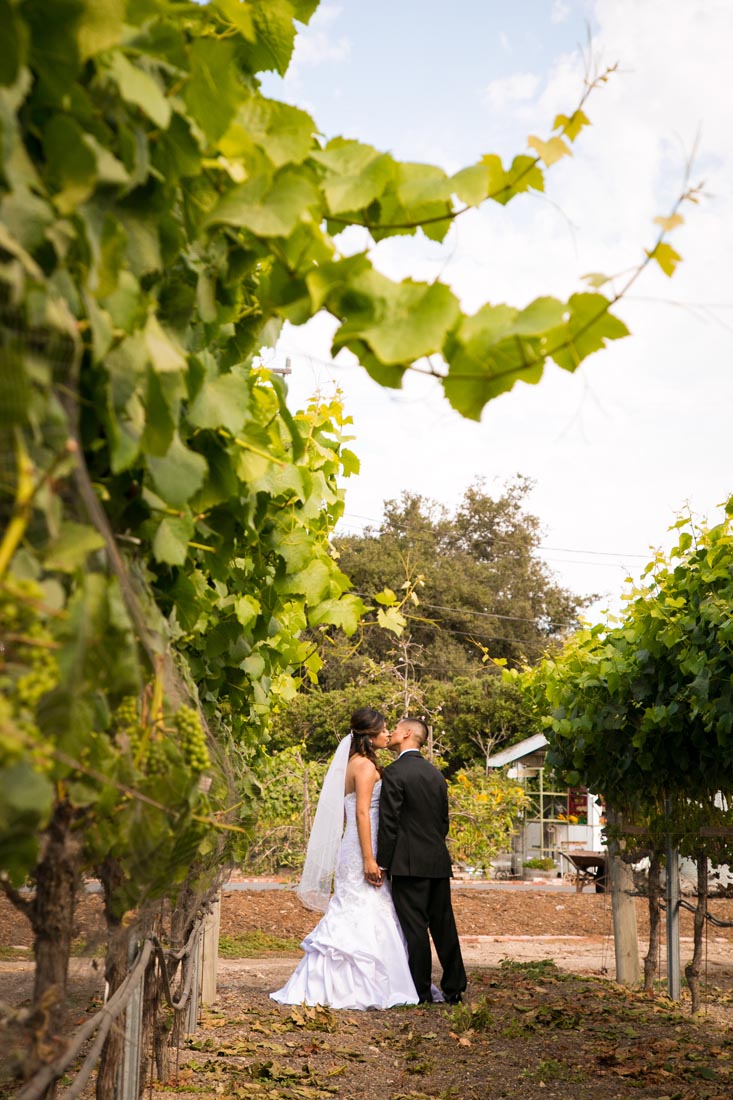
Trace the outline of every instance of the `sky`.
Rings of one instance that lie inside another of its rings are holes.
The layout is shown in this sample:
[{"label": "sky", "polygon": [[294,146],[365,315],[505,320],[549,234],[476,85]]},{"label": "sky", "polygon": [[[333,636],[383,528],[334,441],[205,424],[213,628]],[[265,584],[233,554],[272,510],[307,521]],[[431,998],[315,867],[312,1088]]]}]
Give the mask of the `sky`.
[{"label": "sky", "polygon": [[[453,172],[494,151],[505,158],[527,151],[527,135],[547,137],[557,112],[572,113],[587,74],[617,63],[618,69],[585,106],[592,124],[574,144],[574,153],[546,171],[546,194],[521,196],[504,208],[492,203],[460,218],[442,245],[418,237],[395,237],[372,248],[373,263],[389,277],[446,281],[470,313],[486,302],[523,306],[541,294],[565,297],[585,287],[581,277],[588,272],[617,273],[636,266],[657,235],[653,217],[668,213],[682,187],[691,159],[690,182],[704,184],[702,201],[683,210],[685,221],[670,240],[684,259],[672,280],[650,267],[617,309],[633,334],[591,357],[572,375],[550,364],[538,386],[519,385],[488,405],[479,424],[451,410],[436,381],[409,374],[401,391],[379,388],[346,351],[333,360],[329,346],[336,322],[321,316],[301,327],[286,327],[268,365],[293,368],[288,380],[291,407],[302,407],[316,391],[328,396],[338,386],[350,415],[362,472],[346,481],[346,513],[339,530],[354,533],[379,523],[384,501],[412,491],[455,509],[467,487],[480,478],[491,495],[518,473],[535,481],[527,505],[543,524],[542,556],[560,582],[580,594],[600,594],[587,613],[592,621],[620,609],[627,576],[637,579],[653,548],[673,545],[668,529],[682,511],[714,523],[733,488],[731,414],[733,407],[733,91],[733,4],[728,0],[450,0],[326,0],[299,37],[287,77],[265,76],[264,93],[308,110],[326,137],[342,135],[368,142],[402,159],[433,163]],[[353,229],[349,249],[366,245]]]}]

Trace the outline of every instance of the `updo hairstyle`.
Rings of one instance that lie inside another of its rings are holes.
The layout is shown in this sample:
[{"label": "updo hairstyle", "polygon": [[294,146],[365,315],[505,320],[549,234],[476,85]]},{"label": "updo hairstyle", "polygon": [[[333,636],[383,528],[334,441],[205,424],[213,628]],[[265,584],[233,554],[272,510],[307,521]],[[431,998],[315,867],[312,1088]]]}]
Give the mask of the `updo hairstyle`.
[{"label": "updo hairstyle", "polygon": [[351,715],[350,729],[352,740],[349,756],[358,755],[363,756],[370,760],[381,776],[382,770],[378,763],[375,751],[370,738],[378,735],[386,725],[386,719],[379,711],[370,707],[361,707]]}]

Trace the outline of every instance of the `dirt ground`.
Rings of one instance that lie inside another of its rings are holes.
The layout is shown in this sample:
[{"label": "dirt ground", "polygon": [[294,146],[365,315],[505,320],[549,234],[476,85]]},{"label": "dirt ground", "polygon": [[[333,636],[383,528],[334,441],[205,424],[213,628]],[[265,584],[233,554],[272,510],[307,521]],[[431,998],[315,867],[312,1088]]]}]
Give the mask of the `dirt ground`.
[{"label": "dirt ground", "polygon": [[[300,955],[296,944],[318,919],[288,890],[224,889],[221,919],[222,951],[216,1004],[206,1009],[199,1030],[175,1056],[176,1076],[173,1085],[153,1088],[158,1100],[186,1094],[196,1100],[263,1098],[274,1100],[321,1100],[334,1096],[375,1100],[602,1100],[731,1100],[733,1083],[733,928],[710,928],[706,944],[706,989],[704,1016],[692,1020],[685,1000],[679,1005],[624,990],[615,985],[610,896],[587,891],[580,895],[547,886],[481,889],[456,886],[453,903],[470,978],[465,1004],[361,1013],[281,1008],[267,994],[285,981]],[[99,1007],[102,985],[100,962],[88,956],[102,944],[100,898],[87,894],[81,901],[78,917],[79,947],[88,954],[72,959],[68,1004],[69,1031]],[[0,943],[7,958],[0,957],[0,1000],[20,1008],[29,1001],[32,968],[23,948],[30,943],[27,927],[5,902],[0,902]],[[692,915],[682,912],[682,965],[691,954]],[[721,920],[733,921],[733,899],[712,899],[711,912]],[[637,917],[642,950],[647,933],[646,902],[637,900]],[[6,1083],[10,1066],[7,1044],[3,1044]],[[93,1096],[91,1084],[82,1096]]]}]

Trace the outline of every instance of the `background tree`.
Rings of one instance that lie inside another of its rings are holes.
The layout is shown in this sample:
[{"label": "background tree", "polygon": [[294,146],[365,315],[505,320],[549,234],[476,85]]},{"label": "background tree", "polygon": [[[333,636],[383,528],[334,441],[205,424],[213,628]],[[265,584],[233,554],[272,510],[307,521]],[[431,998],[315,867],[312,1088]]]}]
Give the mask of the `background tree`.
[{"label": "background tree", "polygon": [[[410,712],[425,714],[431,725],[437,753],[442,757],[447,774],[451,775],[461,768],[477,766],[485,768],[486,757],[501,745],[513,743],[537,732],[540,727],[536,712],[516,681],[504,679],[495,668],[473,677],[458,677],[450,681],[422,680],[417,684]],[[358,706],[369,705],[381,710],[392,724],[405,713],[403,690],[399,677],[386,670],[375,670],[373,675],[331,691],[314,690],[301,692],[279,708],[274,717],[268,751],[275,754],[286,747],[300,745],[306,758],[312,760],[325,759],[348,729],[350,716]]]},{"label": "background tree", "polygon": [[[542,534],[538,518],[526,510],[526,499],[533,486],[527,478],[517,477],[492,498],[479,481],[465,491],[452,516],[444,506],[414,494],[404,493],[399,501],[387,501],[381,526],[358,535],[334,538],[341,568],[349,577],[356,593],[370,602],[386,587],[399,594],[412,581],[419,604],[403,608],[408,621],[405,631],[412,648],[410,659],[416,679],[448,680],[456,675],[469,676],[482,669],[484,652],[513,666],[534,661],[551,645],[565,638],[580,626],[580,613],[595,597],[575,595],[557,583],[538,554]],[[320,681],[325,688],[339,686],[360,674],[368,661],[380,662],[400,660],[400,647],[388,632],[366,628],[359,648],[322,646],[324,666]]]}]

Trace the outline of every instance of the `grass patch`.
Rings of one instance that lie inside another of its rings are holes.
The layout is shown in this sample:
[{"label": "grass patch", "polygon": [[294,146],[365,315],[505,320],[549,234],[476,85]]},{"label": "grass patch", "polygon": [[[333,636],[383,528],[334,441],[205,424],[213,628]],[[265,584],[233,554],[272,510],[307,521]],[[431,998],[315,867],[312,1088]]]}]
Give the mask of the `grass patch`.
[{"label": "grass patch", "polygon": [[83,936],[72,941],[70,952],[70,957],[104,958],[106,953],[106,944],[102,939],[96,938],[88,940]]},{"label": "grass patch", "polygon": [[33,959],[32,949],[29,947],[20,947],[0,945],[0,960],[23,959]]},{"label": "grass patch", "polygon": [[529,1080],[536,1080],[544,1084],[548,1082],[559,1081],[583,1081],[583,1076],[572,1072],[566,1065],[555,1059],[549,1058],[540,1061],[534,1069],[526,1069],[520,1073],[520,1077]]},{"label": "grass patch", "polygon": [[461,1003],[450,1009],[448,1015],[451,1026],[456,1032],[477,1031],[491,1031],[495,1026],[495,1021],[486,997],[480,997],[474,1004]]},{"label": "grass patch", "polygon": [[506,957],[501,959],[499,964],[502,971],[512,973],[534,979],[563,979],[566,975],[559,970],[554,960],[550,958],[527,962],[519,962]]},{"label": "grass patch", "polygon": [[225,958],[247,958],[275,954],[289,954],[298,953],[301,937],[283,937],[256,930],[232,935],[224,935],[219,938],[219,956]]}]

